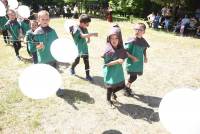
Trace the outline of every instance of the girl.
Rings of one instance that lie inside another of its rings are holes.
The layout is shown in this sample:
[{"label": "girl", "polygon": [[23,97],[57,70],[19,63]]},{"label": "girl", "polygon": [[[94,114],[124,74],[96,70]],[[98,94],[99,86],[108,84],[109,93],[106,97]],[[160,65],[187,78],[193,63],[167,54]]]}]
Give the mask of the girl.
[{"label": "girl", "polygon": [[111,96],[112,94],[115,101],[117,97],[115,93],[120,90],[125,88],[125,81],[123,69],[122,64],[125,58],[127,58],[127,54],[125,50],[124,51],[123,46],[120,35],[119,34],[119,29],[115,27],[112,27],[112,28],[108,35],[107,40],[106,49],[103,56],[104,62],[103,72],[104,74],[104,82],[107,89],[107,101],[110,106],[114,105],[113,104],[113,102],[111,100]]}]

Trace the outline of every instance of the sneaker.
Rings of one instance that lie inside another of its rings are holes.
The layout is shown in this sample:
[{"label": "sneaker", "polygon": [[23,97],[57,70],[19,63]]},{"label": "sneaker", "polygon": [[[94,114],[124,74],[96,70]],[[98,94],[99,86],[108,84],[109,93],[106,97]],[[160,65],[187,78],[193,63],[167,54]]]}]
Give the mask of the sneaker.
[{"label": "sneaker", "polygon": [[125,96],[130,97],[134,96],[134,94],[130,88],[126,87],[124,93]]},{"label": "sneaker", "polygon": [[91,76],[86,76],[86,80],[90,81],[94,81],[93,80]]},{"label": "sneaker", "polygon": [[115,93],[112,94],[112,99],[116,101],[117,101],[117,97]]},{"label": "sneaker", "polygon": [[18,55],[17,54],[16,58],[19,62],[21,59],[22,58]]},{"label": "sneaker", "polygon": [[73,75],[75,75],[75,70],[71,68],[70,70],[70,74]]},{"label": "sneaker", "polygon": [[64,96],[64,90],[59,88],[59,89],[56,93],[57,96]]}]

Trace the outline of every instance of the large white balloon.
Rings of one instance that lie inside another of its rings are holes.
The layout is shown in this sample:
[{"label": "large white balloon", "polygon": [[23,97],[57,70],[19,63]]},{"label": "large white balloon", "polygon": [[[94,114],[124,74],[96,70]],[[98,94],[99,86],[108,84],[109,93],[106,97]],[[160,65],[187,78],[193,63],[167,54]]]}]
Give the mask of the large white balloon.
[{"label": "large white balloon", "polygon": [[191,89],[185,88],[179,88],[181,89],[177,89],[170,92],[165,95],[162,100],[159,107],[159,115],[161,122],[167,130],[173,134],[200,134],[200,126],[199,128],[200,120],[200,106],[199,108],[200,102],[200,93]]},{"label": "large white balloon", "polygon": [[0,16],[5,16],[6,14],[6,9],[4,4],[0,1],[0,8],[1,12],[0,10]]},{"label": "large white balloon", "polygon": [[50,49],[52,55],[57,61],[65,63],[70,63],[74,62],[75,58],[78,57],[78,50],[73,40],[68,38],[60,38],[62,39],[58,39],[53,42]]},{"label": "large white balloon", "polygon": [[20,74],[19,81],[19,86],[23,94],[33,99],[43,99],[48,97],[56,93],[56,92],[60,87],[62,83],[62,81],[61,76],[57,70],[51,66],[46,64],[35,64],[28,67]]},{"label": "large white balloon", "polygon": [[8,4],[10,9],[16,9],[17,8],[19,4],[17,0],[8,0]]},{"label": "large white balloon", "polygon": [[18,15],[23,18],[29,18],[30,16],[30,8],[28,6],[22,5],[18,7],[17,10]]},{"label": "large white balloon", "polygon": [[76,26],[77,24],[76,20],[72,19],[67,19],[64,24],[64,29],[65,27],[66,32],[70,33],[70,29],[72,26]]}]

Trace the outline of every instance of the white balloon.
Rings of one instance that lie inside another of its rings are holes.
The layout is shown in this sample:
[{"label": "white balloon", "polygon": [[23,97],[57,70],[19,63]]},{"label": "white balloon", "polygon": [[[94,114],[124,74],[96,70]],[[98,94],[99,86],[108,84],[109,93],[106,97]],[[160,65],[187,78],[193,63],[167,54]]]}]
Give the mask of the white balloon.
[{"label": "white balloon", "polygon": [[18,7],[17,12],[20,17],[25,18],[29,18],[30,16],[30,8],[28,6],[22,5]]},{"label": "white balloon", "polygon": [[78,56],[78,51],[77,47],[72,39],[66,38],[60,38],[62,39],[58,39],[53,42],[50,49],[52,55],[57,61],[65,63],[70,63],[74,62],[75,58],[79,57]]},{"label": "white balloon", "polygon": [[17,0],[8,0],[8,4],[10,9],[16,9],[17,8],[19,4]]},{"label": "white balloon", "polygon": [[60,87],[62,83],[62,81],[61,76],[57,70],[51,66],[46,64],[35,64],[28,67],[20,74],[19,81],[19,86],[23,94],[33,99],[43,99],[48,97],[56,93],[56,92]]},{"label": "white balloon", "polygon": [[0,8],[1,12],[0,10],[0,16],[5,16],[6,14],[6,9],[4,4],[0,1]]},{"label": "white balloon", "polygon": [[199,94],[193,90],[188,88],[179,88],[181,89],[177,89],[170,92],[165,95],[162,100],[159,107],[159,115],[161,122],[167,130],[173,134],[200,134],[200,130],[199,126],[200,122],[200,107],[199,109],[200,101],[200,92]]},{"label": "white balloon", "polygon": [[73,19],[67,19],[64,24],[64,29],[65,27],[66,32],[70,33],[70,27],[78,25],[77,24],[77,22]]}]

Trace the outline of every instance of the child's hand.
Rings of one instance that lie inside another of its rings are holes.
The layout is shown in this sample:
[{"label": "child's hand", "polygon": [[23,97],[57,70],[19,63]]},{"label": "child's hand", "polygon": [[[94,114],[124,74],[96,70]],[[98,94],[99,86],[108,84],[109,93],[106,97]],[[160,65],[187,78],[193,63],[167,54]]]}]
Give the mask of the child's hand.
[{"label": "child's hand", "polygon": [[98,33],[92,33],[93,36],[98,37]]},{"label": "child's hand", "polygon": [[138,58],[134,57],[133,56],[132,61],[135,62],[139,61]]},{"label": "child's hand", "polygon": [[144,61],[145,64],[146,62],[147,64],[148,60],[145,56]]},{"label": "child's hand", "polygon": [[44,47],[43,43],[39,43],[41,44],[37,44],[36,47],[38,49],[43,49]]}]

